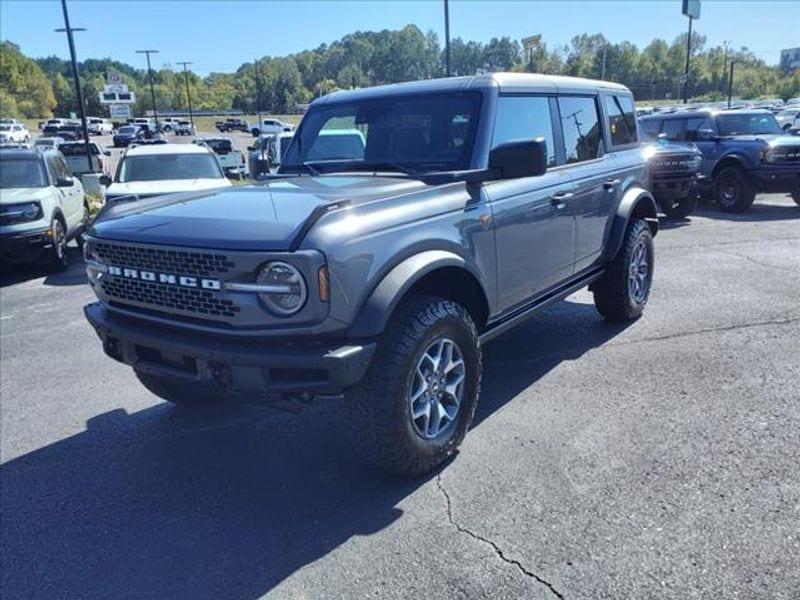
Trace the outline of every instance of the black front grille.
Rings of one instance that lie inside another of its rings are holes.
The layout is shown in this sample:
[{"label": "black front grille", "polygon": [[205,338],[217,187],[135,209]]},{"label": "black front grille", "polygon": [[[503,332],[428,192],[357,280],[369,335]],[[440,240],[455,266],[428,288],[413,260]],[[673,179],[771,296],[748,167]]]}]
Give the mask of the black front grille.
[{"label": "black front grille", "polygon": [[227,273],[234,265],[225,254],[209,253],[162,249],[114,244],[103,242],[98,242],[93,246],[93,250],[104,263],[124,267],[142,269],[166,273],[205,277]]},{"label": "black front grille", "polygon": [[191,288],[124,278],[107,276],[101,280],[102,290],[108,296],[110,300],[125,303],[139,303],[158,310],[171,311],[180,310],[208,318],[232,318],[242,310],[230,300],[217,298],[215,292],[197,288]]}]

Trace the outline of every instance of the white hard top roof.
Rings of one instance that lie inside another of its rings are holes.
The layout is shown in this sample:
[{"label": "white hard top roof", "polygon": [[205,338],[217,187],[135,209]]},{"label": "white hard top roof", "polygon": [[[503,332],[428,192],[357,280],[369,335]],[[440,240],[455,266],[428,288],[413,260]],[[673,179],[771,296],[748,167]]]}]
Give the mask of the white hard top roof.
[{"label": "white hard top roof", "polygon": [[154,155],[175,154],[207,154],[211,152],[207,146],[195,144],[146,144],[131,146],[126,152],[126,156]]}]

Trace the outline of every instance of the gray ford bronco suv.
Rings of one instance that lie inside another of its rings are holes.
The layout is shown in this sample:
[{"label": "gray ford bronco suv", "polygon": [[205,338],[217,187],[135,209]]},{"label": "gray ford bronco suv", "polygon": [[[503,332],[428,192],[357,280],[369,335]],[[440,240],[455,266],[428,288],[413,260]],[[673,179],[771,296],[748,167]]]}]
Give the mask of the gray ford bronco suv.
[{"label": "gray ford bronco suv", "polygon": [[[638,140],[632,95],[624,86],[604,82],[525,74],[495,74],[407,83],[331,94],[316,100],[305,115],[276,176],[249,187],[157,197],[109,206],[91,228],[84,247],[88,276],[99,301],[84,308],[108,355],[131,366],[146,388],[168,401],[185,404],[234,400],[277,405],[322,396],[345,396],[357,446],[365,457],[391,471],[411,475],[429,471],[448,457],[463,439],[477,406],[481,377],[481,345],[517,325],[547,305],[589,285],[599,312],[610,320],[634,320],[642,314],[652,285],[657,205],[645,185],[645,164]],[[354,143],[351,136],[323,135],[334,128],[360,132],[364,143]],[[343,141],[335,153],[330,140]]]}]

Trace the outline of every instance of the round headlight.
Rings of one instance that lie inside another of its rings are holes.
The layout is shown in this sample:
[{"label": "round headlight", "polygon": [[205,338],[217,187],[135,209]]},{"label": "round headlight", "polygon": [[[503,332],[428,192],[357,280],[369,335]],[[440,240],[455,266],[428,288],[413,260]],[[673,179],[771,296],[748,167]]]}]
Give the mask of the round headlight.
[{"label": "round headlight", "polygon": [[771,148],[768,148],[764,155],[764,160],[767,162],[771,163],[776,161],[776,153],[774,147],[769,147]]},{"label": "round headlight", "polygon": [[273,290],[260,292],[258,295],[271,311],[280,316],[289,316],[299,311],[303,306],[307,298],[307,286],[300,272],[288,263],[276,261],[267,263],[258,274],[257,283],[261,285],[272,286]]}]

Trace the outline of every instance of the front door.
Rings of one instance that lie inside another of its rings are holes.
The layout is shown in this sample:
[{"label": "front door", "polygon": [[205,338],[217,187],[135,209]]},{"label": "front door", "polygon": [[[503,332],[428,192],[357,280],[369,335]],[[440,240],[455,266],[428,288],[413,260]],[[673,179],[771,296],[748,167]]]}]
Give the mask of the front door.
[{"label": "front door", "polygon": [[[498,310],[504,311],[526,302],[539,293],[569,277],[573,271],[575,243],[575,221],[573,216],[574,186],[568,174],[559,169],[553,169],[540,176],[493,182],[484,187],[491,203],[496,231],[498,302]],[[548,168],[557,165],[554,129],[555,100],[545,95],[501,95],[498,100],[492,147],[511,140],[545,138],[548,150]]]}]

